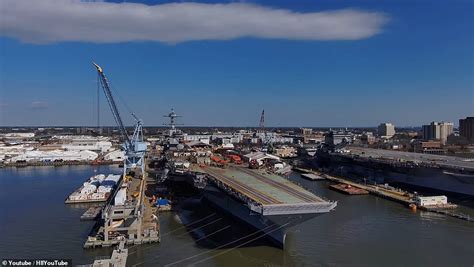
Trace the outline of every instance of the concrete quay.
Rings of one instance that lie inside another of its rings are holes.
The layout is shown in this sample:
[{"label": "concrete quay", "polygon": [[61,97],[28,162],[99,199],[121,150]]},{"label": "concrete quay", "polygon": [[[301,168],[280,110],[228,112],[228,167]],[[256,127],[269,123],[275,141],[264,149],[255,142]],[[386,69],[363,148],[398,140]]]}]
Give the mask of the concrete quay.
[{"label": "concrete quay", "polygon": [[[312,173],[324,178],[330,181],[351,186],[359,189],[368,191],[370,194],[400,203],[406,206],[415,205],[415,196],[414,194],[391,187],[388,187],[376,185],[361,184],[349,180],[324,173],[310,169],[300,168],[292,168],[305,173]],[[458,213],[450,211],[458,206],[454,204],[449,203],[442,206],[422,207],[418,207],[422,210],[442,214],[467,221],[474,222],[474,218],[464,214]]]},{"label": "concrete quay", "polygon": [[[102,212],[102,217],[92,231],[92,232],[84,244],[84,248],[105,247],[119,244],[121,240],[130,245],[159,242],[161,241],[159,228],[159,222],[156,208],[152,207],[149,200],[145,195],[147,176],[146,172],[143,174],[137,174],[133,177],[127,177],[121,181],[117,189]],[[126,192],[125,203],[113,203],[119,191],[126,188]]]}]

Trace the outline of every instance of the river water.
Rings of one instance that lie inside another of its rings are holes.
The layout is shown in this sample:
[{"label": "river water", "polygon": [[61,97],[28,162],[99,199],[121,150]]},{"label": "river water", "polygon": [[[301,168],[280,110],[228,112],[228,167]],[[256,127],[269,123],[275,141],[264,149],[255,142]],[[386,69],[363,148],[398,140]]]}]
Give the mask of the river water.
[{"label": "river water", "polygon": [[[179,213],[163,213],[160,217],[162,240],[161,244],[150,244],[129,248],[128,266],[161,266],[169,264],[173,266],[372,266],[474,266],[474,224],[457,219],[426,212],[413,212],[400,204],[372,196],[347,196],[328,189],[327,182],[313,182],[302,179],[295,173],[289,178],[319,195],[339,202],[336,210],[296,226],[288,235],[286,250],[271,247],[265,240],[259,240],[238,248],[229,246],[224,249],[215,249],[221,245],[254,231],[214,210],[197,199],[190,199]],[[84,250],[82,246],[94,222],[81,222],[79,218],[89,205],[64,205],[64,199],[94,173],[120,173],[120,169],[110,166],[64,166],[57,167],[0,168],[0,258],[53,258],[72,259],[73,264],[89,264],[98,256],[110,255],[111,248],[90,249]],[[194,232],[191,228],[183,227],[183,223],[193,223]],[[210,238],[202,238],[210,234]]]}]

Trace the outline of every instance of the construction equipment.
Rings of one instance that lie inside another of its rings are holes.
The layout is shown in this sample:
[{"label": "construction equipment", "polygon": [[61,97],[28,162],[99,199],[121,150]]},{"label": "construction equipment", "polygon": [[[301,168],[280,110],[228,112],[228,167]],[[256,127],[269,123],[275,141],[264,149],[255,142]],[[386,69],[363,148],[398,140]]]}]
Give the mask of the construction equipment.
[{"label": "construction equipment", "polygon": [[231,154],[232,155],[228,155],[228,157],[231,161],[232,163],[237,164],[239,165],[243,163],[241,157],[237,155]]},{"label": "construction equipment", "polygon": [[258,160],[253,159],[249,161],[249,168],[252,169],[258,169],[260,166],[258,162],[256,161]]},{"label": "construction equipment", "polygon": [[265,126],[265,112],[263,109],[260,117],[259,128],[258,132],[260,132],[261,136],[262,145],[262,149],[267,150],[269,145],[271,144],[271,135],[266,131]]},{"label": "construction equipment", "polygon": [[221,158],[221,157],[214,155],[210,157],[211,163],[216,166],[221,167],[227,167],[227,165],[229,162],[230,161]]},{"label": "construction equipment", "polygon": [[265,118],[264,120],[265,116],[265,113],[263,109],[262,111],[259,124],[260,131],[263,133],[265,132],[265,128],[264,124]]},{"label": "construction equipment", "polygon": [[114,99],[111,90],[109,83],[101,67],[93,62],[93,64],[97,70],[101,87],[102,87],[117,126],[124,142],[122,146],[125,153],[124,166],[124,176],[128,174],[128,171],[136,168],[140,168],[142,172],[140,173],[144,174],[144,157],[147,146],[143,140],[142,121],[132,113],[131,114],[136,121],[133,135],[130,137],[127,132]]}]

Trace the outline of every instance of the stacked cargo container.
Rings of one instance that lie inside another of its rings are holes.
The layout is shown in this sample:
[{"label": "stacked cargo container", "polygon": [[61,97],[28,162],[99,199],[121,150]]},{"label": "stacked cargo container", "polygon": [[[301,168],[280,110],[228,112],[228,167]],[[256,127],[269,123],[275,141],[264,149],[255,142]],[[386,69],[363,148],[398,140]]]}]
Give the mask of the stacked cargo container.
[{"label": "stacked cargo container", "polygon": [[121,176],[112,174],[106,175],[102,174],[98,174],[91,177],[85,182],[83,184],[79,189],[74,192],[66,199],[66,203],[94,202],[106,201],[119,181]]}]

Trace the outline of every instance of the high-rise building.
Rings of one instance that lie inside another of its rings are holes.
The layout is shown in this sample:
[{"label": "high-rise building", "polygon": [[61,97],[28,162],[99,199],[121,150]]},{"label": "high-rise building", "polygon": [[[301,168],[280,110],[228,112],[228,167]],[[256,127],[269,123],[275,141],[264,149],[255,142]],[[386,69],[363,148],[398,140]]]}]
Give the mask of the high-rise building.
[{"label": "high-rise building", "polygon": [[439,140],[443,145],[446,144],[447,138],[447,137],[453,133],[453,129],[454,127],[453,123],[449,122],[431,122],[431,124],[427,125],[423,125],[423,139],[426,140]]},{"label": "high-rise building", "polygon": [[311,135],[312,133],[312,129],[310,128],[304,128],[302,129],[303,135]]},{"label": "high-rise building", "polygon": [[378,126],[378,135],[385,138],[390,138],[395,135],[395,126],[391,123],[383,123]]},{"label": "high-rise building", "polygon": [[465,137],[469,142],[470,143],[474,143],[474,117],[467,117],[464,119],[460,119],[459,122],[459,132],[460,136]]}]

